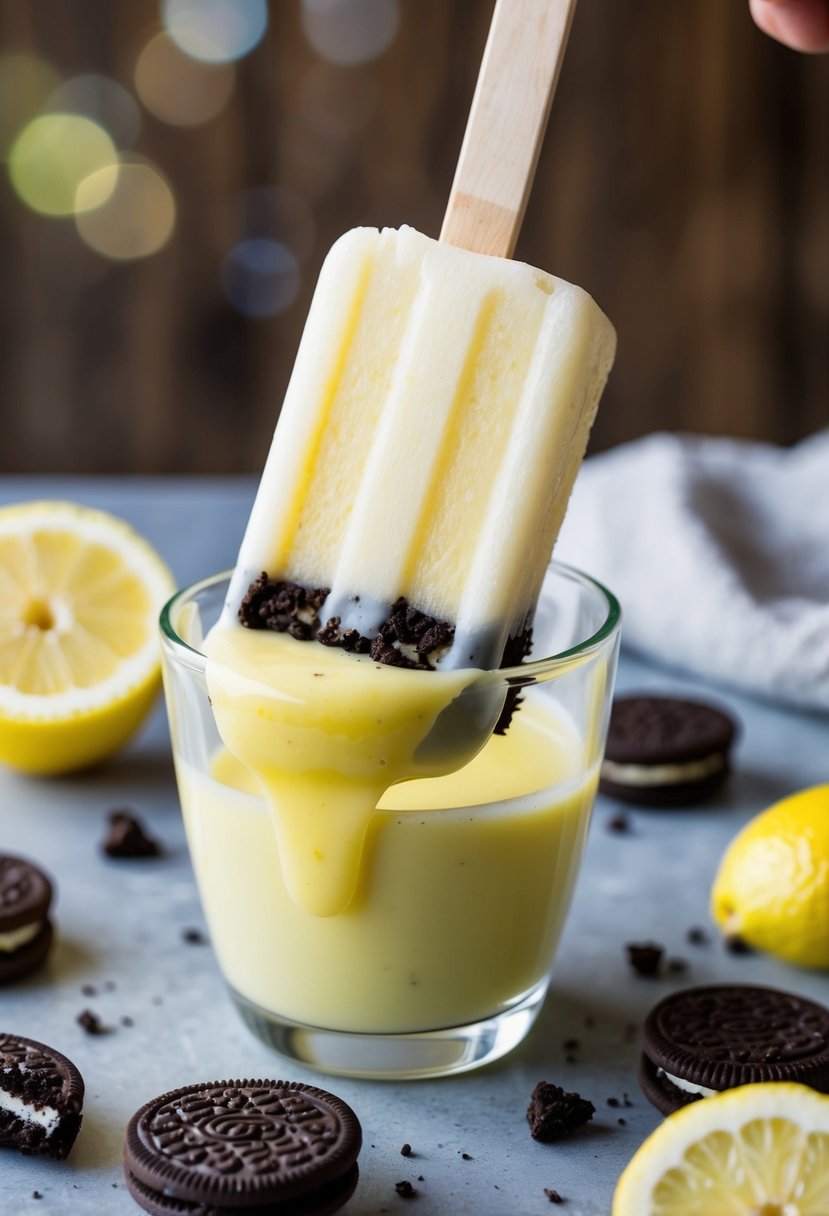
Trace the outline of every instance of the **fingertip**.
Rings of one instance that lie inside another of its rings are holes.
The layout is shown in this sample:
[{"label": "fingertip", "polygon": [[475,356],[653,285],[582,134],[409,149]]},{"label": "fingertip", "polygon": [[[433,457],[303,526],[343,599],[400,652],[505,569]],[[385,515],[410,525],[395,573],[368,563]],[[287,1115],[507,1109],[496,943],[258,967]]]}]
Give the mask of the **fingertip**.
[{"label": "fingertip", "polygon": [[752,17],[758,27],[772,38],[795,50],[807,53],[819,53],[829,50],[829,0],[748,0]]}]

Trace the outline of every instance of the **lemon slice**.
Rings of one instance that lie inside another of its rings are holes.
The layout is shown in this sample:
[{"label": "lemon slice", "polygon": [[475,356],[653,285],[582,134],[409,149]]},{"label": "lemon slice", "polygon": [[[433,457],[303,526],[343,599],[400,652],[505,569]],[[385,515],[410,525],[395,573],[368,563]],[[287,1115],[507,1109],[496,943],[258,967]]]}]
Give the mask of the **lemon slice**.
[{"label": "lemon slice", "polygon": [[739,1087],[691,1104],[670,1116],[643,1144],[624,1172],[616,1188],[611,1216],[827,1216],[829,1212],[829,1097],[800,1084],[764,1083]]},{"label": "lemon slice", "polygon": [[160,608],[175,588],[171,574],[154,549],[126,523],[106,513],[64,502],[45,501],[0,508],[0,761],[31,773],[58,773],[87,766],[114,752],[138,727],[151,706],[161,683],[157,623]]}]

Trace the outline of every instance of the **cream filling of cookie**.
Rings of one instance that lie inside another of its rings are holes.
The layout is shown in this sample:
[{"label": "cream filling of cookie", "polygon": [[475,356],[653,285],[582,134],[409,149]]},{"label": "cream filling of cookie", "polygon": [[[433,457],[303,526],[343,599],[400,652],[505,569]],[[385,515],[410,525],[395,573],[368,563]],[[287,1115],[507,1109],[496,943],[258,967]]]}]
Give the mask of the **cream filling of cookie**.
[{"label": "cream filling of cookie", "polygon": [[725,765],[725,756],[721,751],[698,760],[682,764],[662,765],[621,764],[607,760],[603,762],[601,770],[602,777],[620,784],[643,786],[678,784],[703,778],[722,770]]},{"label": "cream filling of cookie", "polygon": [[0,1110],[8,1112],[25,1122],[36,1124],[43,1128],[48,1138],[57,1128],[60,1120],[60,1112],[54,1108],[47,1106],[37,1107],[18,1096],[7,1093],[0,1089]]},{"label": "cream filling of cookie", "polygon": [[705,1097],[711,1097],[721,1091],[693,1084],[685,1080],[675,1076],[658,1067],[656,1071],[657,1077],[663,1077],[678,1089],[688,1093]]},{"label": "cream filling of cookie", "polygon": [[6,953],[13,952],[34,939],[42,927],[44,921],[37,921],[0,934],[0,953]]}]

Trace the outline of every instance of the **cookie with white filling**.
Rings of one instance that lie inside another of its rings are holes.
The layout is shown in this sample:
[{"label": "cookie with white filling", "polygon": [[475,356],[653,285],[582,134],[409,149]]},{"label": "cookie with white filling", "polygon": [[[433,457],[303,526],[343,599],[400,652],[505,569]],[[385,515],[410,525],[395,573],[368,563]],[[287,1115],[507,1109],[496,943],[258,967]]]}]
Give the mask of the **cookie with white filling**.
[{"label": "cookie with white filling", "polygon": [[743,985],[710,985],[684,989],[663,999],[651,1010],[644,1024],[643,1052],[640,1065],[640,1083],[647,1098],[665,1114],[729,1088],[757,1082],[789,1081],[802,1083],[829,1093],[829,1008],[795,994],[771,988]]},{"label": "cookie with white filling", "polygon": [[53,892],[52,883],[46,874],[31,862],[17,856],[0,854],[0,986],[22,978],[38,968],[46,959],[52,940],[52,928],[48,916]]},{"label": "cookie with white filling", "polygon": [[84,1082],[76,1067],[63,1055],[47,1045],[15,1035],[0,1032],[0,1146],[14,1148],[25,1154],[43,1154],[62,1160],[70,1151],[80,1128],[84,1093]]},{"label": "cookie with white filling", "polygon": [[696,803],[713,793],[724,781],[730,771],[730,751],[737,734],[737,723],[725,709],[706,703],[682,698],[651,695],[617,697],[613,705],[604,760],[601,770],[600,791],[606,795],[642,806],[681,806]]}]

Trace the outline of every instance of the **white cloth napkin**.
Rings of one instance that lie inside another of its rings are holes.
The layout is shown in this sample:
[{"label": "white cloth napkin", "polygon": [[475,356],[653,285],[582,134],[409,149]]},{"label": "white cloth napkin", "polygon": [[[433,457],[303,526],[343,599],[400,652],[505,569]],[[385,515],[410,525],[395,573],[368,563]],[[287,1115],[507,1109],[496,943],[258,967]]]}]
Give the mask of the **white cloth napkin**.
[{"label": "white cloth napkin", "polygon": [[658,433],[588,459],[580,472],[555,554],[605,582],[621,601],[624,615],[623,640],[627,645],[667,663],[794,706],[829,710],[829,431],[823,431],[790,449],[738,440]]}]

